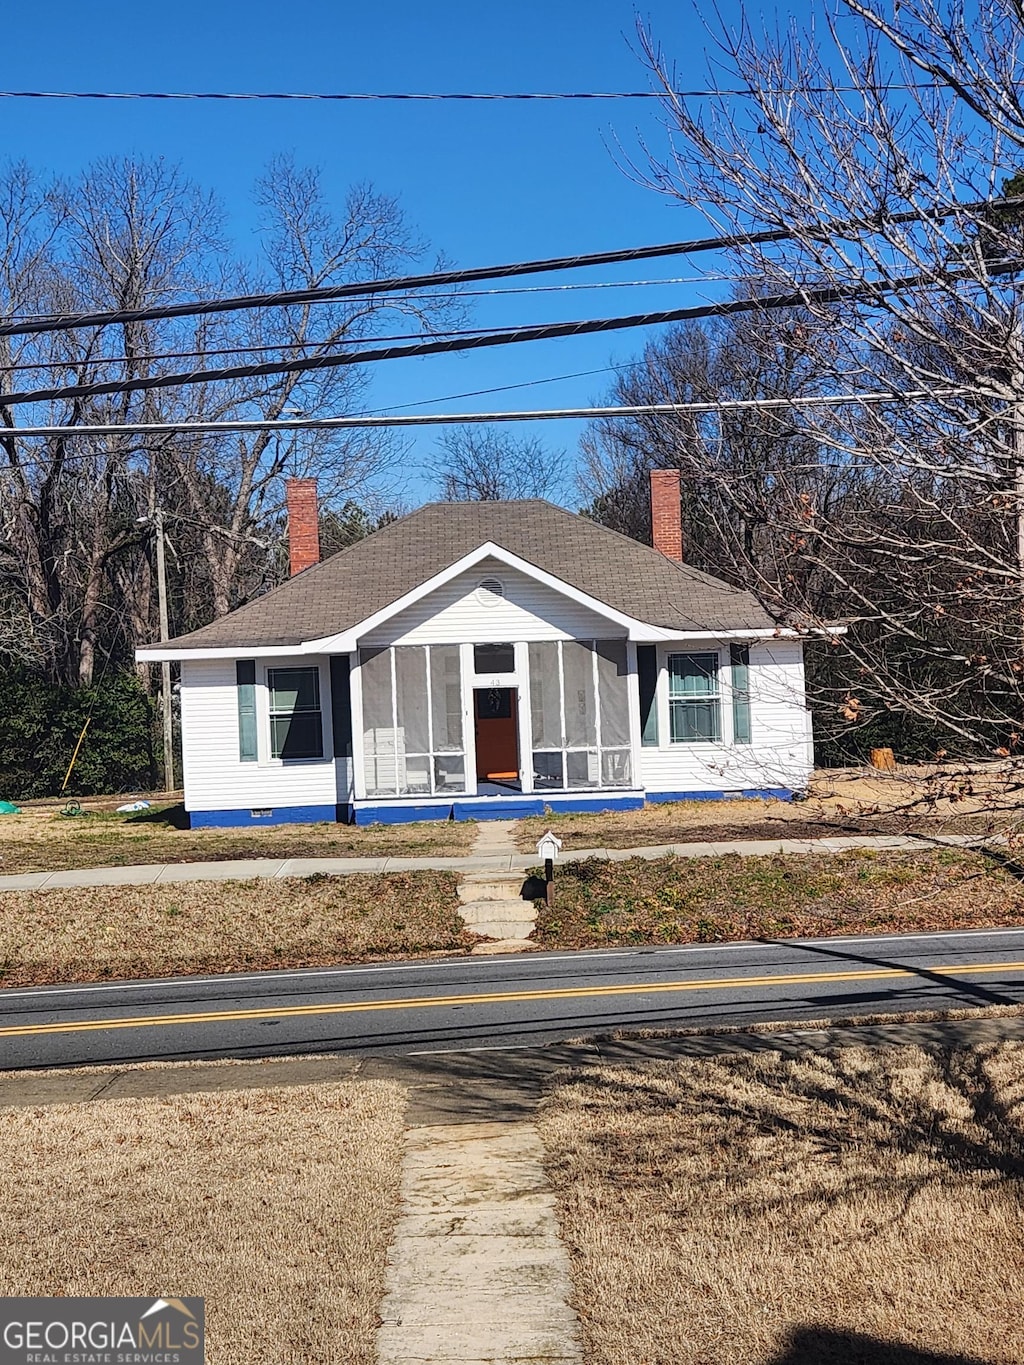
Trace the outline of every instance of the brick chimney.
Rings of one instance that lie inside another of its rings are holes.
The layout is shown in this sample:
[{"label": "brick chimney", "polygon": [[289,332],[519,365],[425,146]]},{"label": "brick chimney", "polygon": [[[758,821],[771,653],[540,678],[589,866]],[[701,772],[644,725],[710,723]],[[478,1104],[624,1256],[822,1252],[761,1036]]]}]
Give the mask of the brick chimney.
[{"label": "brick chimney", "polygon": [[292,577],[320,561],[318,514],[317,482],[315,478],[293,478],[286,479],[286,494],[290,564],[290,572]]},{"label": "brick chimney", "polygon": [[679,562],[683,562],[683,550],[681,516],[681,476],[679,470],[652,470],[650,474],[652,537],[653,546],[666,556]]}]

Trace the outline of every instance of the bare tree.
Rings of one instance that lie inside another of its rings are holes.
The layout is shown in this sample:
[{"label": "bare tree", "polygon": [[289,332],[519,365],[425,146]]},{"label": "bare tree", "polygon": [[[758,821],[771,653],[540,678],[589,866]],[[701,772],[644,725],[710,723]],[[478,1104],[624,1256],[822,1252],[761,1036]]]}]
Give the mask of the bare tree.
[{"label": "bare tree", "polygon": [[[188,629],[232,608],[280,575],[272,541],[280,536],[284,475],[317,473],[325,507],[340,506],[383,477],[400,451],[385,435],[326,432],[224,436],[91,437],[90,425],[228,418],[278,418],[290,412],[343,413],[358,405],[365,381],[355,370],[335,369],[315,373],[82,399],[0,410],[0,633],[8,656],[33,662],[54,680],[88,685],[102,656],[128,662],[135,643],[154,632],[151,513],[164,511],[169,534],[173,628]],[[211,197],[164,162],[100,162],[75,182],[47,185],[19,166],[0,179],[0,309],[7,314],[139,309],[197,295],[276,290],[372,279],[399,271],[424,253],[393,200],[366,187],[352,191],[340,215],[330,211],[316,173],[275,161],[256,190],[264,224],[255,257],[241,261],[225,240],[221,210]],[[300,308],[268,309],[196,320],[168,319],[0,341],[0,364],[16,387],[149,377],[176,371],[187,358],[196,369],[223,363],[224,354],[252,360],[316,355],[380,331],[386,319],[418,322],[458,317],[458,299],[426,296],[416,301],[374,297]],[[70,426],[82,432],[45,440],[18,437],[15,413],[22,422]]]},{"label": "bare tree", "polygon": [[542,498],[557,502],[568,491],[567,458],[564,452],[550,449],[534,437],[521,437],[484,425],[467,424],[446,429],[437,452],[428,466],[438,485],[442,498],[447,501],[486,501]]},{"label": "bare tree", "polygon": [[[640,175],[651,185],[701,211],[716,231],[779,230],[782,241],[740,244],[730,254],[738,278],[772,280],[772,292],[796,293],[811,328],[827,334],[830,349],[821,376],[839,392],[867,397],[842,407],[790,409],[785,426],[845,473],[846,493],[804,487],[781,468],[770,535],[782,556],[802,562],[802,572],[786,580],[798,620],[820,628],[836,607],[847,623],[845,693],[833,697],[835,715],[851,726],[893,715],[912,716],[945,749],[1010,755],[1024,734],[1024,324],[1018,280],[1022,259],[1018,210],[969,207],[1000,196],[1024,160],[1024,117],[1019,84],[1024,15],[1012,0],[982,0],[968,12],[958,0],[909,0],[891,21],[871,2],[839,0],[815,33],[756,34],[746,25],[713,33],[725,85],[750,91],[743,99],[722,95],[696,109],[675,93],[671,65],[648,29],[639,30],[644,59],[662,87],[670,128],[669,152],[647,147]],[[740,515],[743,496],[725,473],[717,481],[718,494]]]}]

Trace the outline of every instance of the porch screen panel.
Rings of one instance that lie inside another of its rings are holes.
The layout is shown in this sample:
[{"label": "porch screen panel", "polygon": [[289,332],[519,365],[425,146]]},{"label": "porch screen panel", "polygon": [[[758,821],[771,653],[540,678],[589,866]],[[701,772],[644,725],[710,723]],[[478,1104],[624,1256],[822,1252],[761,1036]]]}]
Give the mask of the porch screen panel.
[{"label": "porch screen panel", "polygon": [[589,644],[571,641],[562,645],[566,756],[566,786],[573,788],[596,787],[600,781],[600,765],[597,744],[597,715],[593,650]]},{"label": "porch screen panel", "polygon": [[400,754],[395,724],[390,649],[360,651],[360,682],[363,712],[363,741],[367,795],[396,795],[398,790],[399,767],[404,768],[404,755]]},{"label": "porch screen panel", "polygon": [[465,759],[463,735],[463,706],[460,650],[458,646],[429,646],[431,716],[433,743],[433,776],[435,792],[461,792],[465,790]]},{"label": "porch screen panel", "polygon": [[565,698],[565,740],[567,748],[597,747],[597,726],[593,650],[587,645],[573,640],[562,644]]},{"label": "porch screen panel", "polygon": [[462,721],[462,696],[460,650],[458,646],[430,646],[430,670],[432,717],[434,750],[438,752],[463,752]]},{"label": "porch screen panel", "polygon": [[396,695],[396,730],[405,758],[405,773],[399,772],[399,793],[404,794],[429,794],[431,790],[431,754],[427,681],[427,652],[423,646],[406,646],[394,648]]},{"label": "porch screen panel", "polygon": [[631,781],[631,748],[627,654],[625,640],[596,641],[596,653],[599,705],[601,754],[601,786],[629,786]]},{"label": "porch screen panel", "polygon": [[528,651],[530,687],[534,784],[537,789],[561,788],[565,785],[563,749],[562,702],[560,649],[558,642],[531,642]]}]

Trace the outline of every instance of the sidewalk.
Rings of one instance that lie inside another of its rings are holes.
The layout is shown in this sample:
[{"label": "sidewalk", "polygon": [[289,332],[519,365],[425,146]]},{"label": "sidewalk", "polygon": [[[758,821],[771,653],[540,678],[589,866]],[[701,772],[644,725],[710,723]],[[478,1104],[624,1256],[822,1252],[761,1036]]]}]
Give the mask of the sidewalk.
[{"label": "sidewalk", "polygon": [[[299,878],[313,875],[394,874],[418,870],[454,871],[460,873],[499,871],[525,873],[538,863],[536,854],[507,853],[458,857],[431,857],[260,859],[144,865],[0,875],[0,891],[240,880],[259,878]],[[652,861],[667,856],[698,858],[730,856],[752,857],[779,854],[835,854],[857,849],[876,850],[926,851],[937,846],[968,847],[1002,843],[1003,838],[954,834],[923,837],[892,835],[714,842],[694,842],[621,849],[598,848],[567,851],[559,861],[563,864],[593,858],[617,861],[636,857]]]}]

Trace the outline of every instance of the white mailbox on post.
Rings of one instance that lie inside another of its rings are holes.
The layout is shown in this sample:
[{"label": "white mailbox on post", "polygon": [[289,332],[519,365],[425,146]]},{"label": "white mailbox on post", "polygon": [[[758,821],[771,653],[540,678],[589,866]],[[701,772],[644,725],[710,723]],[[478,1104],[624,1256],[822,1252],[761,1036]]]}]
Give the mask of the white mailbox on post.
[{"label": "white mailbox on post", "polygon": [[537,848],[539,858],[545,862],[553,862],[557,857],[563,842],[551,832],[547,831],[540,839]]},{"label": "white mailbox on post", "polygon": [[553,864],[562,846],[562,841],[549,830],[540,839],[537,846],[539,858],[543,859],[545,886],[545,897],[549,907],[553,902]]}]

